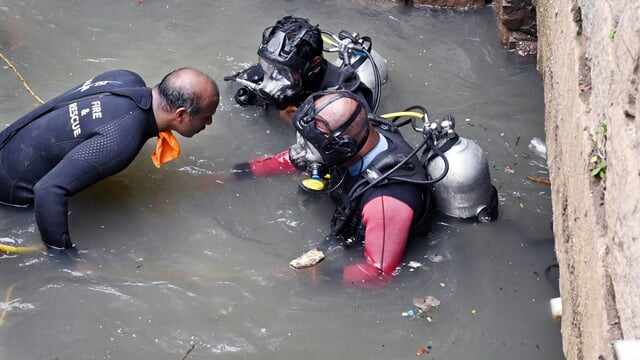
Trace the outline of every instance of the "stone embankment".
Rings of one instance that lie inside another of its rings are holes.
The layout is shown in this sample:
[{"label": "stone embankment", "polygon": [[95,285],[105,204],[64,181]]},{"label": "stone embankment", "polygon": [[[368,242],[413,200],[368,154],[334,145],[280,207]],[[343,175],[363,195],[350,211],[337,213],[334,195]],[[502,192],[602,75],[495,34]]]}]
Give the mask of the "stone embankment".
[{"label": "stone embankment", "polygon": [[[538,68],[543,78],[545,97],[545,124],[552,192],[554,232],[560,272],[560,289],[563,307],[562,330],[564,352],[567,359],[615,360],[614,343],[619,340],[640,339],[640,120],[639,92],[640,72],[640,0],[495,0],[499,38],[503,45],[522,55],[538,52]],[[415,0],[404,2],[415,5],[465,9],[483,6],[486,1],[470,0]],[[639,349],[629,359],[640,359]],[[619,354],[618,360],[627,360]]]},{"label": "stone embankment", "polygon": [[616,339],[640,339],[640,131],[638,100],[638,86],[640,67],[640,2],[633,0],[598,1],[594,0],[538,0],[537,17],[539,40],[538,66],[544,80],[545,100],[545,123],[552,188],[556,250],[560,267],[560,287],[563,305],[562,330],[564,351],[567,359],[615,359],[611,345]]}]

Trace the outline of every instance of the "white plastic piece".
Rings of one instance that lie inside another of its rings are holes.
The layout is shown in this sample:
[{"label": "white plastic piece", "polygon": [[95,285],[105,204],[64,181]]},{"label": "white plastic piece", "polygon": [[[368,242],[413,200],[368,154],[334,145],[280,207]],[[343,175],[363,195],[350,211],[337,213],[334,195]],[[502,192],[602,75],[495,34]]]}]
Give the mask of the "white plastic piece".
[{"label": "white plastic piece", "polygon": [[616,355],[617,360],[640,360],[640,340],[630,339],[632,340],[619,340],[614,342],[614,348]]},{"label": "white plastic piece", "polygon": [[560,320],[562,316],[562,299],[559,297],[555,298],[552,298],[549,303],[550,303],[551,314],[553,319],[556,320]]},{"label": "white plastic piece", "polygon": [[539,156],[544,159],[547,159],[547,148],[545,142],[539,138],[535,137],[533,138],[532,138],[528,146],[529,149],[535,154]]}]

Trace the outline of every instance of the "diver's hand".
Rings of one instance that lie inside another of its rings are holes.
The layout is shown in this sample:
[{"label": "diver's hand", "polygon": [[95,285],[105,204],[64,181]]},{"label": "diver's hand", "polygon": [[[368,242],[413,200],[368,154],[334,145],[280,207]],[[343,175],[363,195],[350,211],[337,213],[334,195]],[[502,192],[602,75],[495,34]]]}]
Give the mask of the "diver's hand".
[{"label": "diver's hand", "polygon": [[251,164],[248,162],[241,162],[243,163],[238,163],[233,166],[231,172],[234,177],[238,179],[243,179],[248,178],[254,176],[252,171],[251,168]]},{"label": "diver's hand", "polygon": [[281,119],[287,123],[287,124],[292,125],[293,116],[297,110],[297,107],[291,105],[284,109],[285,110],[280,110],[279,114]]}]

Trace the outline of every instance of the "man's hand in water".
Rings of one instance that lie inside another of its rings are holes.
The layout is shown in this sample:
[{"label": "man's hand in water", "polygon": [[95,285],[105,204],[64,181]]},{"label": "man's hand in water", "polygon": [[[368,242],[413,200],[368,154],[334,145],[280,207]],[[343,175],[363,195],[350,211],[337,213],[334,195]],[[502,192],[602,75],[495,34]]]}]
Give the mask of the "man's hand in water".
[{"label": "man's hand in water", "polygon": [[289,106],[283,110],[279,111],[280,118],[287,123],[287,124],[292,125],[293,116],[296,111],[297,111],[297,107],[295,106]]}]

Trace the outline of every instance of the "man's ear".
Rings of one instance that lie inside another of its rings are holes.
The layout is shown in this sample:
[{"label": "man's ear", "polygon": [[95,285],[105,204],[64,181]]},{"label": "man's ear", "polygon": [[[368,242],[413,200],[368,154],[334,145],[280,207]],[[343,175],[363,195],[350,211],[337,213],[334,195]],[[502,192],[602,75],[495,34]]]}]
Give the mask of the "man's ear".
[{"label": "man's ear", "polygon": [[188,114],[187,108],[181,107],[174,111],[176,121],[180,124],[187,120]]}]

